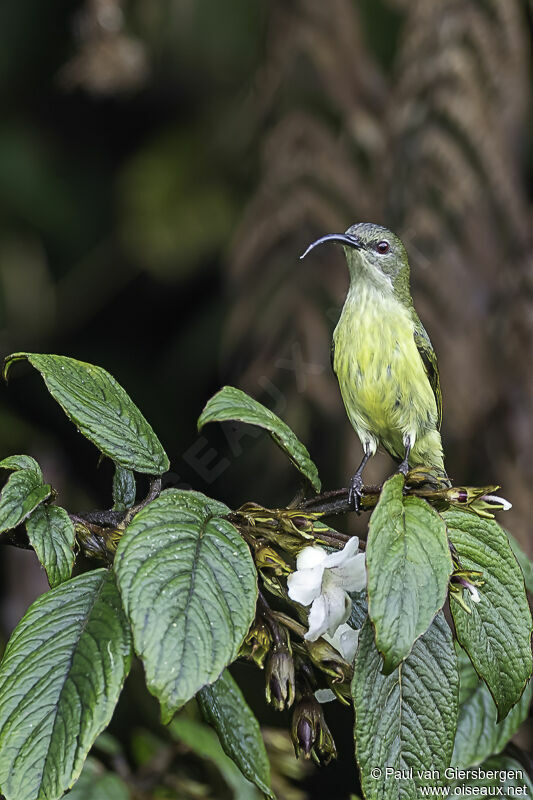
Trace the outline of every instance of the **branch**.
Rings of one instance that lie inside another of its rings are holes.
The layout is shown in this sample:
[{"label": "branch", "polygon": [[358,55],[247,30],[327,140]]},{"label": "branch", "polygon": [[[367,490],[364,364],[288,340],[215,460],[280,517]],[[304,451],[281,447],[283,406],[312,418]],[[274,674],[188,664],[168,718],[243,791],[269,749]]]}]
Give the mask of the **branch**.
[{"label": "branch", "polygon": [[[83,511],[75,513],[69,513],[69,517],[74,525],[80,525],[87,529],[95,539],[95,545],[99,543],[102,545],[102,552],[106,552],[106,544],[110,533],[119,530],[124,529],[134,516],[150,502],[160,495],[162,483],[161,478],[155,478],[150,481],[149,491],[146,496],[140,503],[124,512],[117,511],[112,509],[104,510]],[[0,536],[0,545],[8,545],[23,549],[33,549],[27,537],[25,528],[22,524]],[[89,548],[93,554],[97,551],[98,547]]]},{"label": "branch", "polygon": [[[329,515],[336,515],[348,513],[354,510],[353,505],[349,500],[349,492],[348,488],[342,488],[340,489],[328,491],[307,499],[299,503],[298,509]],[[382,487],[381,485],[375,486],[370,485],[362,488],[362,496],[360,504],[361,510],[369,511],[373,509],[377,503]]]}]

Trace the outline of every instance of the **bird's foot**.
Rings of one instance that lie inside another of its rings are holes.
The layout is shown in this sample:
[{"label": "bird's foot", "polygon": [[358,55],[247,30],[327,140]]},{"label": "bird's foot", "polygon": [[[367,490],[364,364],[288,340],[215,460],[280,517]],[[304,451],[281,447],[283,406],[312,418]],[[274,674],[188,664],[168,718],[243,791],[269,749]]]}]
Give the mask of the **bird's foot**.
[{"label": "bird's foot", "polygon": [[398,468],[397,472],[401,474],[405,477],[409,471],[409,458],[411,451],[411,438],[407,437],[404,441],[405,447],[405,454],[404,458],[400,464]]},{"label": "bird's foot", "polygon": [[401,474],[405,477],[409,471],[409,467],[408,460],[406,457],[400,464],[398,467],[397,472]]},{"label": "bird's foot", "polygon": [[360,510],[360,503],[363,495],[362,491],[363,485],[363,481],[360,473],[356,471],[350,482],[348,498],[350,503],[353,504],[354,509],[358,514]]}]

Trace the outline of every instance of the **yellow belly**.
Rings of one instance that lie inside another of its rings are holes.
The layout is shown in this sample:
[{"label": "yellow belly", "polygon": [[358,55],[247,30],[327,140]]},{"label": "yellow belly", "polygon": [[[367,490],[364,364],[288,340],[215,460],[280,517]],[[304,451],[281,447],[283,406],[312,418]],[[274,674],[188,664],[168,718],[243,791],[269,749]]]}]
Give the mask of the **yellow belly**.
[{"label": "yellow belly", "polygon": [[435,398],[414,340],[414,325],[408,311],[392,297],[386,298],[371,288],[362,288],[355,294],[349,294],[334,335],[335,350],[334,367],[348,416],[365,449],[373,453],[381,443],[397,459],[404,459],[406,438],[410,439],[412,447],[410,464],[421,463],[428,458],[427,446],[440,452],[435,453],[436,466],[443,460],[437,425],[437,410]]}]

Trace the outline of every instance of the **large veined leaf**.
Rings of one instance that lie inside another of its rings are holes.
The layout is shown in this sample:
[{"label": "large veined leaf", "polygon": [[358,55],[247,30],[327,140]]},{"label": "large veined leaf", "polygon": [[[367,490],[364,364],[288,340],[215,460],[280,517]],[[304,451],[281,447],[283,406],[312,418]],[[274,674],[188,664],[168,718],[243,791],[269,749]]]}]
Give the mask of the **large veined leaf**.
[{"label": "large veined leaf", "polygon": [[22,522],[45,500],[51,495],[51,486],[42,482],[42,476],[32,469],[20,469],[11,474],[0,495],[0,533],[14,528]]},{"label": "large veined leaf", "polygon": [[365,588],[361,592],[350,592],[348,593],[352,601],[352,607],[349,619],[346,621],[355,629],[361,629],[368,615],[367,596]]},{"label": "large veined leaf", "polygon": [[242,391],[234,387],[225,386],[208,401],[199,418],[198,425],[199,430],[206,424],[210,422],[239,421],[261,427],[268,431],[275,442],[286,454],[299,471],[305,476],[313,488],[318,492],[321,486],[317,469],[306,448],[299,440],[290,428],[274,413]]},{"label": "large veined leaf", "polygon": [[467,767],[478,765],[491,756],[500,752],[511,738],[528,715],[532,697],[532,685],[529,683],[520,700],[511,710],[504,720],[497,722],[497,710],[492,697],[487,687],[478,677],[465,651],[460,649],[458,656],[460,683],[459,714],[452,761],[452,766]]},{"label": "large veined leaf", "polygon": [[235,764],[224,752],[216,734],[210,727],[195,720],[189,719],[185,716],[177,715],[170,724],[169,729],[173,738],[186,745],[197,755],[212,762],[218,769],[231,790],[234,800],[258,800],[261,796],[256,787],[245,778]]},{"label": "large veined leaf", "polygon": [[29,540],[46,571],[51,589],[70,578],[74,562],[74,555],[75,529],[66,511],[61,507],[50,505],[41,505],[33,511],[26,521],[26,529]]},{"label": "large veined leaf", "polygon": [[449,536],[457,551],[464,568],[483,572],[484,583],[480,588],[480,603],[474,603],[466,593],[464,599],[471,611],[467,613],[458,603],[451,601],[451,608],[459,642],[467,652],[477,672],[486,683],[498,707],[499,719],[503,718],[520,698],[532,671],[532,661],[530,640],[532,620],[525,592],[523,575],[503,530],[494,520],[484,519],[465,511],[449,511],[444,514]]},{"label": "large veined leaf", "polygon": [[12,363],[26,359],[40,372],[50,393],[76,425],[81,433],[98,447],[101,452],[125,468],[139,472],[158,475],[169,469],[168,458],[152,428],[124,390],[112,376],[103,368],[67,357],[47,354],[16,353],[6,358],[4,372],[6,376]]},{"label": "large veined leaf", "polygon": [[[450,787],[454,790],[452,795],[456,797],[465,796],[500,796],[504,798],[519,797],[530,798],[533,794],[533,782],[522,765],[512,757],[501,754],[488,759],[479,766],[468,770],[460,770],[457,775],[457,780],[451,782]],[[477,787],[477,791],[472,791],[472,787]]]},{"label": "large veined leaf", "polygon": [[130,665],[131,649],[129,629],[121,605],[113,574],[103,568],[66,582],[37,599],[17,626],[8,643],[0,668],[0,790],[7,800],[57,800],[79,775],[86,756],[96,737],[108,724]]},{"label": "large veined leaf", "polygon": [[134,473],[130,470],[116,464],[113,479],[113,487],[112,491],[113,497],[113,510],[120,511],[124,511],[130,508],[134,505],[136,497],[136,483]]},{"label": "large veined leaf", "polygon": [[201,689],[197,695],[197,699],[205,719],[213,726],[217,733],[224,752],[233,760],[245,777],[253,783],[269,798],[273,797],[270,787],[270,767],[257,719],[246,702],[239,688],[229,672],[225,670],[216,682]]},{"label": "large veined leaf", "polygon": [[368,580],[368,609],[375,631],[377,647],[383,655],[385,672],[391,672],[408,654],[417,638],[427,630],[433,619],[445,602],[452,565],[445,525],[440,516],[423,499],[403,496],[404,477],[396,474],[385,483],[378,504],[371,517],[366,552]]},{"label": "large veined leaf", "polygon": [[230,508],[222,502],[209,497],[202,493],[194,490],[171,490],[162,492],[162,496],[166,496],[171,497],[174,507],[202,515],[209,514],[219,517],[225,516],[230,513]]},{"label": "large veined leaf", "polygon": [[526,588],[529,592],[533,594],[533,563],[521,547],[517,540],[509,531],[505,531],[509,541],[512,550],[522,570],[523,575]]},{"label": "large veined leaf", "polygon": [[35,472],[41,483],[43,482],[43,478],[41,469],[37,461],[30,456],[24,455],[15,455],[4,458],[0,463],[0,468],[17,471],[18,470],[29,470]]},{"label": "large veined leaf", "polygon": [[216,680],[224,668],[235,659],[243,639],[254,617],[257,591],[255,568],[248,548],[236,530],[227,520],[213,514],[209,499],[196,493],[168,489],[136,515],[121,537],[114,564],[124,605],[132,625],[135,648],[144,663],[148,688],[160,701],[165,722],[203,686]]},{"label": "large veined leaf", "polygon": [[382,658],[376,647],[371,623],[368,619],[360,634],[358,651],[355,659],[352,689],[355,711],[355,731],[356,753],[361,775],[362,786],[367,800],[396,800],[400,798],[419,799],[418,786],[427,784],[426,770],[436,770],[441,779],[433,779],[433,785],[442,785],[451,758],[457,718],[458,674],[456,656],[450,631],[441,611],[427,632],[416,641],[409,656],[394,672],[388,675],[382,674]]}]

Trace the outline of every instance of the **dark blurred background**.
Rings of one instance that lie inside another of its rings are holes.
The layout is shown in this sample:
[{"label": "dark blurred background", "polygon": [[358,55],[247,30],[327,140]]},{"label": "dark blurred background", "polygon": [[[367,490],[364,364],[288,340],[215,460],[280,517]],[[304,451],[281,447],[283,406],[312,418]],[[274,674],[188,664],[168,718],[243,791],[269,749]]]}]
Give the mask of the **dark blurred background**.
[{"label": "dark blurred background", "polygon": [[[119,380],[152,423],[173,462],[168,484],[192,486],[235,505],[248,501],[284,505],[298,488],[298,478],[266,436],[231,426],[196,434],[196,420],[207,398],[225,382],[233,382],[277,411],[306,443],[328,489],[345,485],[361,455],[357,439],[347,422],[329,360],[330,339],[348,283],[341,253],[324,248],[302,263],[297,257],[312,239],[365,219],[392,227],[409,247],[414,301],[438,354],[444,398],[443,437],[449,475],[459,484],[499,483],[513,507],[504,520],[530,554],[533,470],[531,336],[531,17],[526,0],[120,0],[4,1],[0,6],[0,351],[56,352],[100,364]],[[0,457],[20,451],[34,455],[69,510],[109,507],[112,470],[64,417],[32,370],[18,365],[0,396]],[[3,628],[9,629],[46,584],[29,553],[3,553]],[[392,466],[384,455],[368,469],[369,480],[382,478]]]}]

